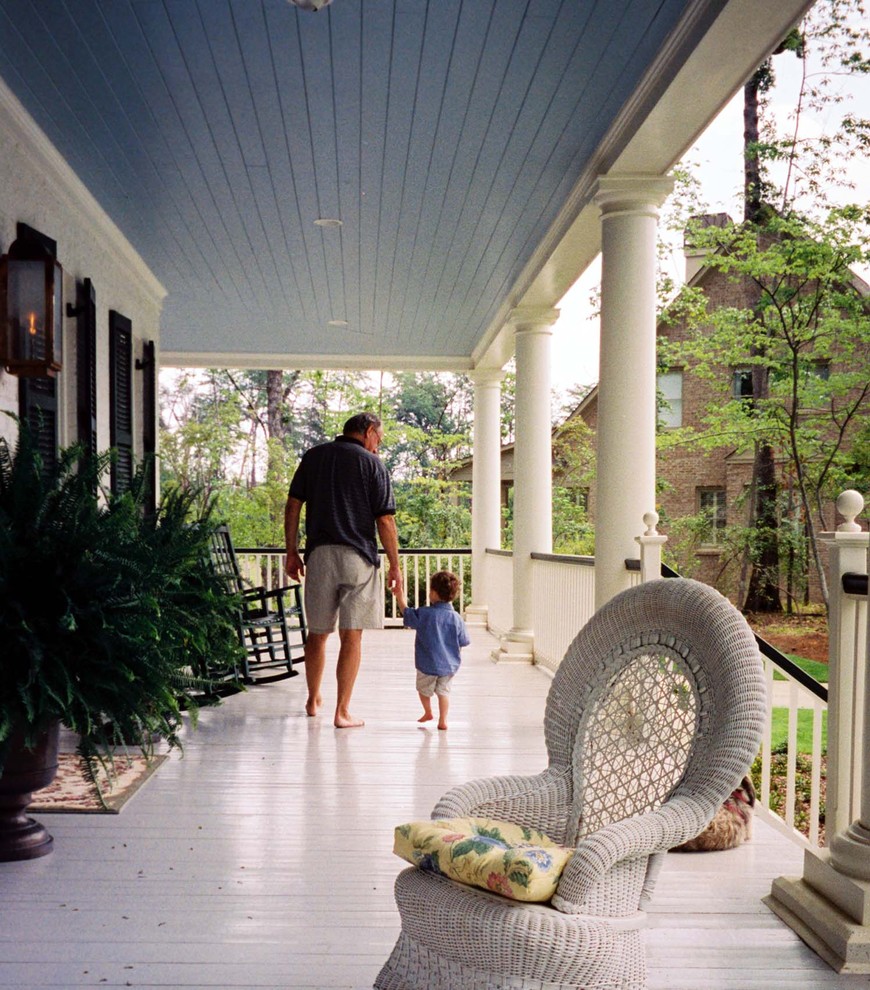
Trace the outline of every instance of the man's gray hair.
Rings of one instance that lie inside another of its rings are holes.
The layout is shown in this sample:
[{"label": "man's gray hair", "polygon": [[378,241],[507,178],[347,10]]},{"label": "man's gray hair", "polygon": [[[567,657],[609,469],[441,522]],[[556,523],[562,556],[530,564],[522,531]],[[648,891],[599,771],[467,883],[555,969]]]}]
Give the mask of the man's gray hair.
[{"label": "man's gray hair", "polygon": [[373,428],[377,429],[381,427],[381,419],[373,413],[369,412],[363,412],[355,415],[346,421],[343,428],[343,435],[347,436],[352,435],[360,435],[365,436],[369,428]]}]

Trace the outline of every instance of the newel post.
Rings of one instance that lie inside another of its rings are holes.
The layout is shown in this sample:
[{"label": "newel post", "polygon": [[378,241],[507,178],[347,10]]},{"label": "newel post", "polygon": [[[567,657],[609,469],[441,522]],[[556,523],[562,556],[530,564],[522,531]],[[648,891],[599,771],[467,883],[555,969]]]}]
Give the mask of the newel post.
[{"label": "newel post", "polygon": [[858,596],[844,589],[843,575],[867,575],[870,535],[855,521],[864,509],[864,497],[851,489],[839,495],[836,506],[845,520],[828,538],[830,591],[829,612],[828,774],[826,824],[830,844],[828,849],[813,848],[805,850],[803,878],[778,877],[765,903],[837,972],[870,973],[870,758],[866,758],[870,732],[870,677],[866,676],[867,659],[870,654],[870,626],[866,594]]},{"label": "newel post", "polygon": [[644,514],[643,521],[645,528],[643,535],[635,538],[640,547],[641,577],[641,583],[656,579],[661,578],[662,556],[662,547],[667,541],[667,536],[659,534],[656,528],[659,520],[659,515],[654,510]]}]

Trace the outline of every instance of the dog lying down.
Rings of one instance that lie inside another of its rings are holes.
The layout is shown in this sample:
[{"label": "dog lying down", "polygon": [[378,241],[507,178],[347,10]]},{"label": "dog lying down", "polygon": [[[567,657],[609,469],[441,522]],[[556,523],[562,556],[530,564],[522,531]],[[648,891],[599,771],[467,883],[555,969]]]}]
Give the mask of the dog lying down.
[{"label": "dog lying down", "polygon": [[713,851],[731,849],[750,839],[752,832],[752,824],[756,794],[751,778],[747,775],[718,810],[707,828],[695,838],[675,847],[672,851]]}]

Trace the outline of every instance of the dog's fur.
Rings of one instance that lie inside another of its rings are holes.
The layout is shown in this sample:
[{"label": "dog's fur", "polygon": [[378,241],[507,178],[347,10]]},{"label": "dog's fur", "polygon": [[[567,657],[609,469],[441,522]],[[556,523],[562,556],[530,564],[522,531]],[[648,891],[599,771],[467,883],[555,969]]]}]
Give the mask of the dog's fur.
[{"label": "dog's fur", "polygon": [[747,775],[719,809],[706,829],[695,838],[675,847],[674,851],[709,851],[731,849],[751,838],[753,816],[756,794],[751,778]]}]

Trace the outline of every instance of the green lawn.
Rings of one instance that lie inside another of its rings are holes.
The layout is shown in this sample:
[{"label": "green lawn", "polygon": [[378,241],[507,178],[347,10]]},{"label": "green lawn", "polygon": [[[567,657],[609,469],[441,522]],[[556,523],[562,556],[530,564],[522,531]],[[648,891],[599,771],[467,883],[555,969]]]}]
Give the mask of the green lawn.
[{"label": "green lawn", "polygon": [[[804,658],[796,655],[785,654],[803,670],[816,680],[823,684],[827,684],[828,680],[828,664]],[[778,671],[774,671],[774,679],[779,680],[786,680],[785,675],[781,674]]]},{"label": "green lawn", "polygon": [[[812,754],[812,729],[813,711],[808,709],[799,709],[797,725],[797,753]],[[774,708],[772,712],[772,748],[774,752],[781,747],[785,747],[788,735],[788,708]],[[827,740],[827,711],[823,711],[822,716],[822,752],[826,752]]]}]

